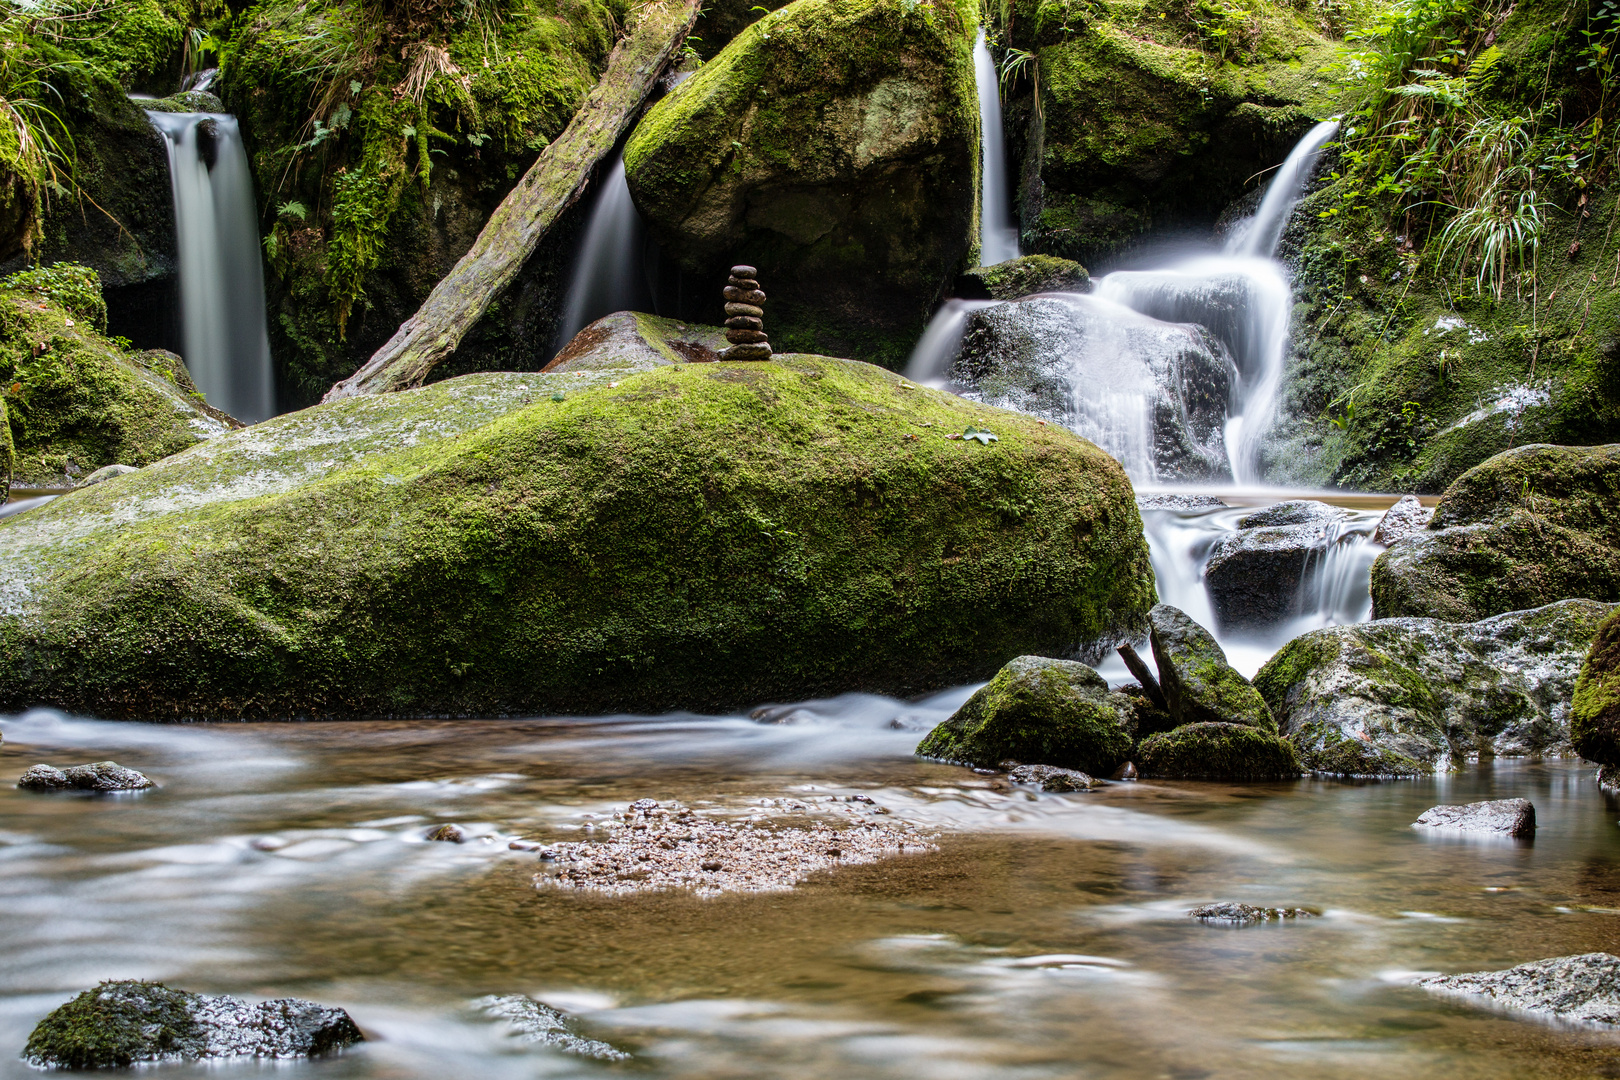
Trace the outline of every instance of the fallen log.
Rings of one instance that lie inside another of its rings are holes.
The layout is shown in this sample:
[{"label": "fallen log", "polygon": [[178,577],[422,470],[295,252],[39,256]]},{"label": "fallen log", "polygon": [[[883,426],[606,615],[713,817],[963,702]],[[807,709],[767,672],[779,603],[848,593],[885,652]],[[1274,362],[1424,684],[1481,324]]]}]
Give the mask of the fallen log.
[{"label": "fallen log", "polygon": [[636,13],[632,27],[611,53],[606,70],[562,134],[544,149],[536,162],[492,214],[470,249],[434,288],[424,303],[362,367],[327,391],[323,401],[402,390],[421,385],[436,365],[452,354],[489,306],[508,288],[538,244],[562,213],[580,199],[598,165],[617,144],[673,55],[690,34],[702,0],[650,0]]}]

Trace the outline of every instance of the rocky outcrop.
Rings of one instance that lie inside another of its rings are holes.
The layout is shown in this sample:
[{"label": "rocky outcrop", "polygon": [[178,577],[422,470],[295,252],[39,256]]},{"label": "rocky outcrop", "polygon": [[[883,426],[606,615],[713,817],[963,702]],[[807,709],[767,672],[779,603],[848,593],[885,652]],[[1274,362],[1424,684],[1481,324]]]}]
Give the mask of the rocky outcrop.
[{"label": "rocky outcrop", "polygon": [[171,353],[129,351],[105,337],[107,314],[96,273],[84,267],[63,263],[19,273],[0,281],[0,389],[5,395],[9,437],[13,443],[13,482],[34,486],[68,486],[109,464],[141,466],[242,425],[204,402],[178,358]]},{"label": "rocky outcrop", "polygon": [[[905,694],[988,677],[1012,654],[1093,650],[1140,632],[1153,593],[1150,564],[1130,486],[1120,466],[1072,433],[915,385],[870,364],[781,353],[769,364],[673,364],[630,374],[590,371],[467,376],[407,392],[346,400],[275,418],[0,522],[0,654],[34,659],[0,666],[0,711],[43,704],[111,718],[570,712],[724,707],[861,689]],[[946,438],[969,426],[994,428],[996,443]]]},{"label": "rocky outcrop", "polygon": [[1176,607],[1160,603],[1150,611],[1151,643],[1160,676],[1161,687],[1171,715],[1179,724],[1218,723],[1245,725],[1273,733],[1277,728],[1267,704],[1255,687],[1228,663],[1224,652],[1211,634]]},{"label": "rocky outcrop", "polygon": [[1307,768],[1318,773],[1367,776],[1416,775],[1445,770],[1480,755],[1510,756],[1569,753],[1573,727],[1569,702],[1578,671],[1599,626],[1616,605],[1572,600],[1470,623],[1404,618],[1316,630],[1287,643],[1259,672],[1254,681]]},{"label": "rocky outcrop", "polygon": [[364,1036],[345,1011],[297,999],[278,999],[254,1004],[229,996],[201,995],[147,982],[106,982],[82,993],[45,1017],[33,1030],[24,1049],[24,1058],[36,1067],[74,1069],[127,1068],[135,1064],[168,1061],[215,1061],[236,1058],[286,1059],[316,1057],[364,1040]]},{"label": "rocky outcrop", "polygon": [[62,791],[73,790],[101,792],[144,790],[156,786],[150,779],[138,771],[121,766],[112,761],[103,761],[62,769],[43,764],[33,766],[20,777],[17,786],[22,789],[36,791]]},{"label": "rocky outcrop", "polygon": [[1601,622],[1582,665],[1574,687],[1570,713],[1570,739],[1575,750],[1581,757],[1600,764],[1599,782],[1605,786],[1620,788],[1616,772],[1620,767],[1620,609]]},{"label": "rocky outcrop", "polygon": [[962,299],[989,299],[1009,301],[1041,293],[1054,292],[1090,293],[1094,285],[1085,267],[1074,261],[1046,255],[1029,255],[988,266],[982,266],[965,272],[958,278],[954,292]]},{"label": "rocky outcrop", "polygon": [[1298,777],[1302,771],[1292,746],[1270,730],[1245,724],[1208,722],[1182,724],[1171,731],[1153,735],[1143,741],[1137,751],[1137,761],[1142,776],[1157,779],[1275,780]]},{"label": "rocky outcrop", "polygon": [[1107,681],[1085,664],[1036,656],[1020,656],[1006,665],[953,715],[933,729],[917,746],[918,755],[961,764],[992,768],[1007,759],[1107,775],[1130,755],[1132,707],[1123,695],[1110,693]]},{"label": "rocky outcrop", "polygon": [[1205,583],[1218,621],[1223,630],[1248,630],[1276,626],[1299,614],[1299,602],[1313,574],[1320,573],[1331,549],[1356,537],[1343,523],[1352,516],[1345,510],[1315,501],[1296,500],[1277,504],[1240,520],[1238,530],[1223,536],[1214,546],[1205,565]]},{"label": "rocky outcrop", "polygon": [[1609,1025],[1620,1024],[1620,957],[1605,953],[1591,953],[1540,960],[1497,971],[1484,971],[1422,979],[1417,984],[1427,990],[1488,1006],[1517,1010],[1551,1019],[1579,1023]]},{"label": "rocky outcrop", "polygon": [[1586,447],[1537,444],[1503,452],[1465,472],[1444,493],[1427,528],[1397,542],[1373,564],[1370,584],[1376,617],[1425,616],[1463,622],[1546,605],[1567,598],[1620,601],[1620,444]]},{"label": "rocky outcrop", "polygon": [[1063,423],[1103,447],[1133,470],[1161,481],[1231,478],[1222,437],[1234,368],[1224,346],[1199,326],[1161,323],[1089,296],[1039,297],[982,308],[968,315],[959,353],[948,375],[958,388],[989,403]]},{"label": "rocky outcrop", "polygon": [[697,308],[679,313],[708,323],[721,321],[713,286],[733,262],[752,263],[773,286],[773,338],[777,348],[839,353],[899,368],[968,254],[977,192],[978,121],[971,52],[978,8],[953,0],[802,0],[754,23],[645,115],[625,147],[625,167],[630,190],[653,235],[694,283],[704,283]]},{"label": "rocky outcrop", "polygon": [[1536,830],[1535,807],[1527,800],[1519,798],[1478,802],[1461,805],[1440,805],[1425,811],[1413,824],[1414,828],[1442,831],[1496,834],[1517,837],[1532,836]]}]

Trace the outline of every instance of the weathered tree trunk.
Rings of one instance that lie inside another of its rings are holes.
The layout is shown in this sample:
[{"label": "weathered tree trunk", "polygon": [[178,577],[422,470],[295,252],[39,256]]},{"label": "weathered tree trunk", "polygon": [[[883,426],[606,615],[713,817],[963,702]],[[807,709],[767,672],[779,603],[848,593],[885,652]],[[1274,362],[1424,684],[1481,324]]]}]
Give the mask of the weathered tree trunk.
[{"label": "weathered tree trunk", "polygon": [[512,282],[558,216],[580,198],[599,162],[611,152],[671,58],[690,33],[702,0],[649,0],[626,37],[612,50],[606,71],[568,125],[491,215],[472,247],[434,288],[423,305],[357,372],[330,388],[323,401],[401,390],[421,385],[432,369],[455,351],[463,337]]}]

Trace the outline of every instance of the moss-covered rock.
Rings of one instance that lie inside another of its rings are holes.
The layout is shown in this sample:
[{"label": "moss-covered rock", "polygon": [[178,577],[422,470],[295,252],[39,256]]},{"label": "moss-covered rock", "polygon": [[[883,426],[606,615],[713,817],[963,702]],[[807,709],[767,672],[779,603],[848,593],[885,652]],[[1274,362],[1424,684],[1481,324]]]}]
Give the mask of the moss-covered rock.
[{"label": "moss-covered rock", "polygon": [[958,296],[971,299],[977,298],[1007,301],[1046,292],[1091,292],[1091,279],[1085,267],[1074,261],[1047,255],[1028,255],[986,267],[979,267],[965,272],[958,280],[955,291]]},{"label": "moss-covered rock", "polygon": [[1219,723],[1250,725],[1272,733],[1277,729],[1270,711],[1257,689],[1227,662],[1225,654],[1212,635],[1178,608],[1160,603],[1150,613],[1151,641],[1161,686],[1171,714],[1179,725]]},{"label": "moss-covered rock", "polygon": [[1444,493],[1427,528],[1395,543],[1373,563],[1370,585],[1377,617],[1412,615],[1466,621],[1578,597],[1607,601],[1620,600],[1620,444],[1590,447],[1531,445],[1498,454],[1460,476]]},{"label": "moss-covered rock", "polygon": [[[988,676],[1009,657],[1033,651],[1069,653],[1139,631],[1152,596],[1151,566],[1128,482],[1118,464],[1070,433],[914,385],[868,364],[789,354],[769,363],[674,364],[624,376],[612,371],[467,377],[404,393],[345,400],[260,424],[0,523],[0,710],[42,703],[105,716],[159,717],[494,713],[715,707],[857,689],[907,693]],[[970,424],[1000,436],[992,445],[944,437]]]},{"label": "moss-covered rock", "polygon": [[0,493],[5,493],[9,489],[14,471],[15,457],[15,446],[4,396],[0,394]]},{"label": "moss-covered rock", "polygon": [[1234,6],[1159,2],[1078,6],[1057,0],[1016,0],[1002,5],[998,20],[1006,45],[1032,55],[1006,104],[1010,142],[1021,161],[1018,198],[1024,248],[1095,264],[1155,233],[1211,226],[1229,203],[1251,190],[1257,175],[1278,164],[1314,119],[1339,111],[1343,49],[1294,7],[1265,0]]},{"label": "moss-covered rock", "polygon": [[935,727],[917,746],[918,755],[961,764],[993,768],[1008,760],[1042,764],[1107,776],[1131,751],[1133,708],[1120,694],[1110,694],[1107,682],[1091,668],[1080,663],[1037,656],[1020,656],[1008,663],[949,718]]},{"label": "moss-covered rock", "polygon": [[978,120],[971,56],[977,7],[955,0],[800,0],[748,27],[717,56],[647,113],[625,147],[629,187],[654,236],[694,281],[692,317],[718,323],[726,268],[735,262],[755,265],[771,298],[768,331],[777,348],[829,351],[897,367],[904,361],[936,302],[962,267],[976,230]]},{"label": "moss-covered rock", "polygon": [[1582,757],[1610,768],[1620,765],[1620,610],[1604,620],[1598,629],[1575,683],[1569,718],[1570,739],[1575,751]]},{"label": "moss-covered rock", "polygon": [[1584,600],[1569,600],[1528,611],[1518,611],[1471,623],[1455,624],[1434,619],[1398,618],[1313,631],[1288,643],[1257,674],[1255,682],[1307,768],[1317,773],[1360,776],[1411,776],[1446,770],[1480,757],[1568,754],[1574,727],[1569,704],[1577,674],[1600,625],[1615,606]]},{"label": "moss-covered rock", "polygon": [[1273,780],[1297,777],[1302,771],[1292,746],[1271,731],[1246,724],[1199,722],[1179,726],[1171,731],[1153,735],[1143,741],[1137,751],[1136,762],[1141,775],[1148,778],[1185,779]]},{"label": "moss-covered rock", "polygon": [[171,353],[130,351],[97,331],[108,318],[94,270],[71,264],[57,264],[0,279],[0,396],[6,404],[7,440],[13,444],[12,481],[22,486],[64,486],[108,464],[145,465],[241,425],[204,402],[179,359]]}]

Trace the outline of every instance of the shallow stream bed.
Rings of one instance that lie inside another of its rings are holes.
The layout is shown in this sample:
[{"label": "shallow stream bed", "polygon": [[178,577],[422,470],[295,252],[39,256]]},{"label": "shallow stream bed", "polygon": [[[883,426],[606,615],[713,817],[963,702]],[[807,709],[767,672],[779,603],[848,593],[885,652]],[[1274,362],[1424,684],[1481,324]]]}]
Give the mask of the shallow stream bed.
[{"label": "shallow stream bed", "polygon": [[[1410,988],[1411,973],[1471,970],[1590,950],[1620,950],[1620,809],[1577,763],[1504,761],[1434,780],[1363,784],[1311,780],[1277,784],[1133,783],[1084,794],[1036,794],[909,755],[920,733],[963,700],[965,688],[918,704],[858,695],[804,705],[775,725],[740,717],[160,726],[79,721],[40,711],[0,724],[0,1078],[36,1074],[16,1057],[34,1021],[70,994],[105,978],[147,977],[195,990],[309,998],[348,1008],[372,1040],[338,1058],[273,1067],[278,1077],[499,1078],[623,1071],[669,1077],[1433,1077],[1620,1076],[1620,1037],[1490,1014]],[[791,892],[700,899],[680,893],[610,898],[536,887],[537,856],[507,849],[507,838],[584,839],[585,825],[638,798],[678,799],[705,811],[746,813],[765,799],[825,800],[854,793],[938,834],[939,851],[819,874]],[[529,993],[580,1015],[583,1030],[635,1054],[632,1065],[606,1065],[527,1046],[468,1007],[483,994]],[[1416,834],[1408,824],[1433,803],[1529,796],[1541,822],[1534,842],[1463,842]],[[11,787],[27,765],[107,759],[147,771],[161,788],[124,797],[36,796]],[[1237,929],[1197,923],[1186,910],[1216,900],[1320,908],[1321,918]],[[256,1075],[270,1065],[162,1068],[161,1075]],[[424,843],[429,828],[459,822],[469,843]]]}]

